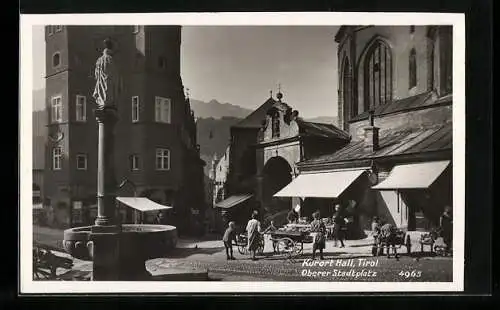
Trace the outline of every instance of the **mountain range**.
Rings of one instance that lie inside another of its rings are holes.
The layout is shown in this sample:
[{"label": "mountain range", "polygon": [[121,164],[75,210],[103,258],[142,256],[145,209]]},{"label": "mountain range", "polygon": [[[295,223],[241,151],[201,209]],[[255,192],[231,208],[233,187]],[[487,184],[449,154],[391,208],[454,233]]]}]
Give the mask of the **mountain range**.
[{"label": "mountain range", "polygon": [[[191,107],[195,114],[196,118],[207,118],[220,119],[225,117],[229,117],[242,119],[249,115],[252,111],[252,110],[241,107],[240,106],[228,103],[221,103],[214,99],[213,99],[208,102],[200,101],[201,100],[190,99]],[[312,122],[323,123],[328,123],[337,125],[337,117],[323,116],[318,116],[320,117],[309,118],[305,119]]]},{"label": "mountain range", "polygon": [[[253,111],[234,104],[226,103],[221,103],[214,99],[207,102],[191,99],[191,107],[197,119],[197,139],[200,146],[200,156],[207,164],[205,168],[206,175],[210,167],[211,160],[216,153],[219,159],[223,154],[229,143],[230,133],[230,127],[238,122]],[[43,111],[45,107],[45,89],[33,90],[33,116],[38,128],[44,127],[42,123],[46,119],[46,114],[36,111]],[[308,119],[308,121],[322,123],[328,123],[337,125],[337,117],[331,117],[322,116]],[[33,133],[38,136],[46,131],[40,129]],[[42,139],[34,139],[34,143],[42,143]],[[34,146],[35,150],[39,146]]]}]

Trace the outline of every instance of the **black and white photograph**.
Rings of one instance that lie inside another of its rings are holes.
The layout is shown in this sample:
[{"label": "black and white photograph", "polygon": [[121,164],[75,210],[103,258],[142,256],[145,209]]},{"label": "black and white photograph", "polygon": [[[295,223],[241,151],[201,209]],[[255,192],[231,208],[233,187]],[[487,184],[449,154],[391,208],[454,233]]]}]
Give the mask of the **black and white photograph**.
[{"label": "black and white photograph", "polygon": [[465,92],[465,20],[463,14],[371,13],[182,13],[156,14],[21,15],[21,205],[21,290],[38,293],[163,292],[299,292],[462,291],[463,287],[465,211]]}]

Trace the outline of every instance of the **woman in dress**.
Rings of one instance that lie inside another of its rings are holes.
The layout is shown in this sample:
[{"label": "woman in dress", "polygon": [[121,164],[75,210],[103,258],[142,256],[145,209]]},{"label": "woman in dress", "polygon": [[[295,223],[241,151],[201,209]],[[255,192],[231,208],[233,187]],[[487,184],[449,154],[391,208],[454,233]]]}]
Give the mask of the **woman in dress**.
[{"label": "woman in dress", "polygon": [[256,252],[258,248],[260,243],[261,233],[261,228],[260,223],[257,219],[258,215],[258,213],[254,211],[252,214],[251,219],[248,221],[246,229],[248,238],[248,250],[251,252],[252,256],[252,260],[256,260]]},{"label": "woman in dress", "polygon": [[320,259],[323,260],[324,259],[323,254],[323,249],[325,248],[326,238],[326,226],[323,221],[321,221],[319,212],[315,212],[314,214],[313,212],[313,220],[311,223],[311,231],[314,235],[312,259],[314,260],[315,258],[316,251],[319,250],[320,255]]}]

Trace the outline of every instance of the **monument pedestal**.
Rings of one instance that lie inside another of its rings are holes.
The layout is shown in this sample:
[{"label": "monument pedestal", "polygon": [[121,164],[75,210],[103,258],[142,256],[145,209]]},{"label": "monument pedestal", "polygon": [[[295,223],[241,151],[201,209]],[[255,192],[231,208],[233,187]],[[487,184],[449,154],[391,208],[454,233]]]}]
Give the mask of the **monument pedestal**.
[{"label": "monument pedestal", "polygon": [[156,257],[162,257],[168,249],[174,248],[177,241],[177,232],[175,227],[166,225],[116,225],[115,214],[117,185],[115,180],[114,161],[115,142],[114,129],[118,119],[118,112],[116,106],[118,102],[118,87],[120,78],[112,61],[112,44],[110,40],[105,40],[105,50],[96,63],[96,87],[93,95],[98,107],[95,111],[98,128],[97,197],[98,213],[94,226],[78,227],[65,230],[63,244],[66,251],[76,258],[93,261],[92,273],[92,281],[119,281],[142,280],[147,279],[151,276],[145,267],[146,260]]},{"label": "monument pedestal", "polygon": [[87,245],[88,246],[90,255],[93,261],[93,265],[92,280],[97,281],[117,281],[120,277],[120,266],[119,262],[120,252],[120,230],[118,226],[92,226],[91,229],[90,240]]}]

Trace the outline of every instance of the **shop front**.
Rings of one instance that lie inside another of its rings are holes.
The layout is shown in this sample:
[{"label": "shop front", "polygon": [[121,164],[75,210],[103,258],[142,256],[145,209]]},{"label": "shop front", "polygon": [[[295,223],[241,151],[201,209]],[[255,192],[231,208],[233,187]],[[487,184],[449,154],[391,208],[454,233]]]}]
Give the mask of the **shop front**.
[{"label": "shop front", "polygon": [[386,179],[371,188],[377,190],[383,198],[385,205],[389,210],[392,219],[398,227],[411,231],[419,230],[423,231],[427,231],[439,225],[439,217],[442,213],[445,206],[452,206],[452,194],[451,162],[449,160],[433,161],[395,165]]},{"label": "shop front", "polygon": [[244,194],[237,194],[230,196],[223,200],[215,204],[220,221],[218,221],[220,226],[217,228],[221,231],[224,231],[230,221],[234,221],[236,225],[238,230],[244,231],[247,223],[250,218],[251,214],[255,208],[255,202],[254,195],[249,193]]},{"label": "shop front", "polygon": [[359,188],[366,183],[370,174],[370,167],[361,167],[357,168],[342,169],[322,171],[306,172],[300,174],[289,184],[273,196],[280,197],[299,197],[301,202],[299,216],[301,223],[309,223],[312,219],[312,213],[319,211],[321,216],[327,222],[332,221],[332,217],[340,212],[345,220],[346,236],[350,239],[356,239],[364,236],[361,227],[359,217],[363,212],[361,209],[363,205],[359,198],[363,196],[359,194]]}]

